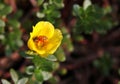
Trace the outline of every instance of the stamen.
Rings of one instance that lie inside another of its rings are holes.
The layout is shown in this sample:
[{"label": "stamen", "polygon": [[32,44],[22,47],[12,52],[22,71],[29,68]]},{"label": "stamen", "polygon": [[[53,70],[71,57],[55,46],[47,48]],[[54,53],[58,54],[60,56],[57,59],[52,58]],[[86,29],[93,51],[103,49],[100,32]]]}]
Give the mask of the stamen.
[{"label": "stamen", "polygon": [[45,46],[46,42],[47,44],[48,38],[45,36],[39,36],[34,38],[33,39],[33,40],[38,48],[40,48],[44,46]]}]

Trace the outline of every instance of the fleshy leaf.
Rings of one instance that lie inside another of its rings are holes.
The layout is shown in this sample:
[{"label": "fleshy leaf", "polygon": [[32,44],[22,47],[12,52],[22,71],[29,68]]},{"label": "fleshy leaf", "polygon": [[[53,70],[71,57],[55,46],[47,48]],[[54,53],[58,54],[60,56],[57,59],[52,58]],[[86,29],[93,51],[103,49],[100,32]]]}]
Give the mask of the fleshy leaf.
[{"label": "fleshy leaf", "polygon": [[51,61],[57,61],[57,58],[53,55],[49,55],[46,59],[50,60]]},{"label": "fleshy leaf", "polygon": [[35,56],[33,60],[34,63],[36,67],[44,71],[48,71],[48,72],[53,70],[53,62],[39,56]]},{"label": "fleshy leaf", "polygon": [[18,81],[18,83],[16,84],[26,84],[28,80],[28,78],[24,78],[26,77],[22,78]]},{"label": "fleshy leaf", "polygon": [[17,83],[18,79],[18,76],[16,72],[14,72],[16,71],[12,69],[10,70],[10,74],[12,78],[12,80],[15,82],[13,83]]},{"label": "fleshy leaf", "polygon": [[44,79],[43,78],[42,71],[38,69],[36,69],[34,73],[35,73],[35,77],[38,81],[42,82]]},{"label": "fleshy leaf", "polygon": [[2,84],[12,84],[10,82],[5,79],[1,79]]},{"label": "fleshy leaf", "polygon": [[3,27],[5,27],[5,22],[1,20],[0,21],[0,28]]},{"label": "fleshy leaf", "polygon": [[65,54],[62,48],[61,47],[59,48],[58,49],[55,53],[56,58],[61,62],[64,62],[66,59]]},{"label": "fleshy leaf", "polygon": [[34,71],[35,66],[34,68],[34,66],[29,66],[26,68],[26,72],[28,75],[32,75]]},{"label": "fleshy leaf", "polygon": [[84,10],[89,6],[92,4],[91,1],[92,0],[84,0],[83,6]]},{"label": "fleshy leaf", "polygon": [[43,78],[45,81],[51,78],[52,76],[52,74],[50,72],[42,71]]}]

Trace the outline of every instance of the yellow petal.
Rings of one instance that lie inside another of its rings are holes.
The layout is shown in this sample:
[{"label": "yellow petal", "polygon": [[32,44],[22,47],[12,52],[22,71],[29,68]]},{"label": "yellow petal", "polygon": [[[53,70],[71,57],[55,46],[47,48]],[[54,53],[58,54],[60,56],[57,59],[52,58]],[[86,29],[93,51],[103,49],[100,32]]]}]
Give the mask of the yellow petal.
[{"label": "yellow petal", "polygon": [[28,46],[30,50],[35,50],[35,45],[32,39],[33,38],[30,38],[27,43]]},{"label": "yellow petal", "polygon": [[61,31],[59,29],[55,29],[54,35],[53,36],[49,41],[49,43],[45,46],[47,46],[46,51],[47,52],[50,54],[53,54],[57,49],[60,45],[61,43],[61,41],[63,37]]},{"label": "yellow petal", "polygon": [[35,26],[34,28],[33,26],[33,32],[30,34],[33,36],[46,36],[48,39],[52,37],[54,33],[54,26],[50,23],[46,21],[42,21],[38,22]]},{"label": "yellow petal", "polygon": [[32,38],[31,37],[28,41],[27,46],[28,44],[29,49],[34,51],[38,53],[39,54],[44,54],[45,52],[45,50],[39,50],[36,46]]},{"label": "yellow petal", "polygon": [[37,49],[37,47],[35,51],[41,56],[42,56],[46,53],[45,50],[41,49]]}]

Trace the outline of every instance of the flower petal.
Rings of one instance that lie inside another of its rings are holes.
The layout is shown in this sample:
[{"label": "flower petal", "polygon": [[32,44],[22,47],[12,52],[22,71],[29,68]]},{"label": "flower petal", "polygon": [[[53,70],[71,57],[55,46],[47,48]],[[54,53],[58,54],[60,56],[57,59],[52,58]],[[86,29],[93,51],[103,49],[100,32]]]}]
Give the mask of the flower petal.
[{"label": "flower petal", "polygon": [[54,26],[50,23],[46,21],[42,21],[38,22],[35,26],[36,27],[33,27],[32,37],[33,36],[46,36],[48,39],[52,37],[54,33]]},{"label": "flower petal", "polygon": [[27,43],[28,46],[30,50],[35,50],[35,46],[33,41],[32,38],[30,38]]},{"label": "flower petal", "polygon": [[35,51],[39,54],[44,54],[45,52],[45,50],[40,50],[36,47],[35,43],[34,43],[32,38],[31,37],[28,41],[27,46],[28,44],[29,49]]},{"label": "flower petal", "polygon": [[47,46],[46,51],[47,52],[49,52],[49,54],[53,54],[59,46],[61,43],[62,38],[63,38],[61,31],[59,29],[55,29],[54,35],[53,36],[49,41],[49,43],[45,46]]}]

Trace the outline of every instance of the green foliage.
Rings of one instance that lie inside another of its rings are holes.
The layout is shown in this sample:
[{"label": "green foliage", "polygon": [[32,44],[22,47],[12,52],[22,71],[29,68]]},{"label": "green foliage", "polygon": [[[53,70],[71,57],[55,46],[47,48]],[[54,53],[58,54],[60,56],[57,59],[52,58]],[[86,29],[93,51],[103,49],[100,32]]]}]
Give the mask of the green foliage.
[{"label": "green foliage", "polygon": [[83,5],[84,10],[85,10],[92,4],[91,1],[92,0],[84,0]]},{"label": "green foliage", "polygon": [[40,69],[35,69],[35,73],[34,71],[35,75],[35,77],[37,81],[43,81],[43,77],[42,72]]},{"label": "green foliage", "polygon": [[[11,68],[10,73],[11,77],[14,83],[15,84],[26,84],[28,82],[28,78],[26,77],[22,77],[24,78],[19,79],[19,77],[16,71],[12,69]],[[12,84],[10,82],[5,79],[2,79],[1,83],[2,81],[2,84]]]},{"label": "green foliage", "polygon": [[58,79],[56,78],[58,77],[53,76],[55,77],[51,77],[48,81],[51,83],[49,84],[57,84]]},{"label": "green foliage", "polygon": [[[58,79],[52,74],[58,69],[59,69],[60,63],[60,62],[64,62],[66,59],[64,48],[68,54],[74,51],[74,46],[72,42],[72,40],[77,39],[75,40],[80,41],[84,40],[84,38],[81,34],[81,33],[90,34],[94,32],[96,32],[100,34],[104,34],[105,33],[112,27],[111,18],[107,17],[107,14],[111,12],[111,8],[109,6],[106,10],[102,8],[97,5],[93,5],[90,0],[85,0],[83,4],[83,6],[76,4],[73,5],[73,16],[74,16],[76,20],[76,24],[71,26],[74,26],[73,34],[71,35],[74,35],[72,39],[70,32],[68,31],[66,27],[61,27],[61,28],[63,35],[63,39],[62,46],[58,48],[54,55],[49,55],[48,57],[44,58],[38,56],[38,54],[33,51],[29,51],[22,53],[19,54],[27,59],[31,59],[33,64],[29,65],[31,66],[26,67],[26,71],[25,76],[26,74],[29,78],[26,77],[20,78],[15,70],[11,69],[10,71],[11,77],[14,83],[15,84],[41,84],[45,81],[48,81],[53,84],[57,84]],[[0,3],[0,39],[1,45],[5,46],[5,52],[6,56],[10,56],[10,53],[11,55],[13,51],[19,50],[19,48],[23,45],[23,41],[21,39],[22,34],[21,27],[26,28],[26,32],[24,33],[28,33],[31,28],[32,30],[32,24],[36,22],[38,20],[44,20],[49,21],[55,25],[55,27],[59,27],[62,23],[61,16],[61,10],[64,6],[63,0],[36,0],[38,5],[34,8],[36,9],[38,8],[37,12],[33,12],[32,14],[27,14],[22,15],[23,10],[17,10],[17,12],[12,13],[12,7],[3,3],[3,0],[1,0]],[[112,60],[109,54],[104,54],[102,57],[94,61],[94,65],[98,70],[99,68],[100,72],[107,76],[109,75],[112,64]],[[61,75],[67,74],[67,70],[63,68],[57,71]],[[3,84],[10,84],[10,82],[4,79],[1,80]],[[23,22],[19,22],[22,16]],[[25,19],[23,19],[24,15],[25,15]]]},{"label": "green foliage", "polygon": [[4,84],[10,84],[10,82],[5,79],[3,79],[0,81]]},{"label": "green foliage", "polygon": [[96,32],[101,33],[99,34],[103,34],[105,33],[112,27],[112,23],[108,17],[107,18],[104,12],[104,9],[100,7],[97,5],[93,5],[89,2],[90,0],[86,3],[87,2],[84,2],[83,7],[79,6],[78,4],[74,4],[73,7],[73,15],[76,17],[77,21],[75,26],[75,30],[74,32],[78,34],[83,33],[81,32],[88,34],[90,34],[95,31]]},{"label": "green foliage", "polygon": [[27,84],[28,78],[24,78],[26,77],[22,78],[18,81],[18,83],[16,84]]},{"label": "green foliage", "polygon": [[5,27],[5,22],[1,20],[0,21],[0,28],[3,27]]},{"label": "green foliage", "polygon": [[16,72],[12,69],[11,68],[10,73],[12,78],[15,84],[16,82],[17,84],[18,78],[18,76]]},{"label": "green foliage", "polygon": [[38,70],[39,69],[40,69],[44,71],[48,71],[48,72],[53,70],[52,66],[53,68],[53,62],[48,60],[44,58],[42,58],[39,56],[35,56],[33,60],[33,62]]},{"label": "green foliage", "polygon": [[61,69],[57,72],[61,75],[65,75],[67,73],[67,69],[63,68]]},{"label": "green foliage", "polygon": [[57,51],[56,50],[55,55],[58,61],[63,62],[66,60],[65,54],[62,48],[60,46]]},{"label": "green foliage", "polygon": [[48,59],[50,61],[57,61],[57,59],[54,55],[50,55],[45,59]]},{"label": "green foliage", "polygon": [[43,84],[41,83],[51,78],[52,77],[52,73],[50,72],[54,71],[56,62],[54,61],[57,61],[56,57],[53,55],[49,56],[51,57],[43,58],[37,55],[34,55],[32,60],[35,66],[28,66],[26,70],[26,71],[28,75],[32,75],[34,79],[35,77],[35,80],[30,79],[32,80],[31,81],[34,83],[37,82],[35,83],[40,83]]},{"label": "green foliage", "polygon": [[19,19],[22,14],[23,13],[19,11],[15,13],[11,16],[8,15],[12,12],[12,10],[11,6],[9,6],[3,3],[0,3],[1,4],[0,7],[0,11],[3,11],[1,12],[0,13],[0,19],[1,17],[0,24],[0,38],[1,36],[0,40],[3,46],[4,44],[5,48],[5,52],[6,56],[9,56],[12,52],[16,50],[23,45],[23,43],[21,39],[22,32],[20,30],[20,23],[18,19]]},{"label": "green foliage", "polygon": [[43,0],[37,0],[38,7],[39,6],[45,1]]},{"label": "green foliage", "polygon": [[0,17],[7,17],[5,16],[9,14],[13,11],[12,10],[11,6],[9,6],[3,3],[0,3],[0,9],[1,13],[0,11]]},{"label": "green foliage", "polygon": [[[28,66],[26,69],[27,74],[32,76],[31,81],[28,83],[33,84],[41,84],[45,81],[49,80],[49,79],[53,78],[53,75],[52,75],[55,70],[59,68],[59,62],[61,62],[65,61],[66,57],[65,59],[65,54],[62,48],[63,47],[59,48],[56,52],[55,55],[50,55],[47,57],[43,58],[39,56],[38,55],[38,54],[32,51],[28,51],[25,53],[29,55],[26,56],[26,55],[23,56],[29,59],[29,57],[32,61],[34,65],[35,66]],[[55,27],[59,25],[60,25],[61,17],[60,9],[62,9],[64,7],[63,0],[45,0],[47,1],[41,0],[37,0],[37,4],[39,8],[39,9],[36,13],[37,18],[40,20],[45,20],[51,22],[54,26],[55,24]],[[67,34],[69,34],[68,32]],[[69,37],[68,39],[70,39]],[[28,28],[28,25],[27,26]]]},{"label": "green foliage", "polygon": [[[29,54],[25,57],[32,59],[33,64],[35,64],[33,66],[29,66],[26,68],[26,72],[27,74],[32,76],[32,78],[30,79],[32,83],[38,83],[42,84],[43,82],[48,80],[53,77],[52,73],[57,69],[59,68],[59,60],[61,62],[65,61],[65,54],[64,56],[62,48],[59,48],[55,54],[56,55],[50,55],[47,57],[41,57],[36,53],[32,51],[29,51],[25,54]],[[32,55],[32,58],[31,57]],[[34,79],[36,80],[33,80]]]},{"label": "green foliage", "polygon": [[42,82],[47,80],[51,78],[52,76],[53,75],[49,72],[43,71],[39,69],[36,69],[34,73],[36,74],[34,74],[37,81]]},{"label": "green foliage", "polygon": [[28,75],[32,75],[34,72],[34,68],[36,68],[32,65],[31,65],[26,68],[26,72]]},{"label": "green foliage", "polygon": [[[59,65],[59,62],[61,62],[65,61],[66,57],[65,59],[65,54],[62,48],[63,47],[59,48],[56,52],[55,55],[49,55],[48,57],[44,58],[43,58],[39,56],[38,55],[38,54],[32,51],[28,51],[25,53],[29,55],[26,56],[25,54],[24,57],[25,57],[29,59],[29,58],[33,60],[32,61],[34,65],[35,66],[28,66],[26,69],[27,74],[32,76],[31,81],[28,83],[33,84],[41,84],[45,81],[49,80],[49,79],[53,78],[53,75],[52,75],[55,70],[58,69]],[[45,0],[47,1],[41,0],[37,0],[37,4],[39,8],[39,11],[36,12],[36,15],[39,20],[46,20],[50,22],[54,25],[55,25],[55,27],[59,25],[60,25],[61,17],[60,9],[62,9],[64,7],[63,0]],[[68,39],[70,40],[70,36]],[[67,34],[69,34],[68,32]],[[28,28],[28,25],[27,26]]]},{"label": "green foliage", "polygon": [[59,21],[56,20],[60,20],[61,15],[60,10],[60,9],[64,7],[63,0],[50,0],[46,1],[42,0],[37,0],[38,4],[39,7],[40,5],[40,9],[36,14],[36,16],[42,20],[45,20],[49,21],[55,25],[57,25]]},{"label": "green foliage", "polygon": [[4,32],[5,22],[2,20],[0,20],[0,34],[1,36]]},{"label": "green foliage", "polygon": [[62,41],[63,44],[69,52],[72,52],[74,49],[74,47],[72,43],[71,36],[67,29],[63,27],[62,30],[64,38],[63,39],[63,43]]},{"label": "green foliage", "polygon": [[111,56],[107,53],[105,53],[102,57],[97,60],[94,61],[94,66],[99,69],[102,74],[106,76],[107,76],[111,73],[110,72],[112,65],[112,61]]}]

